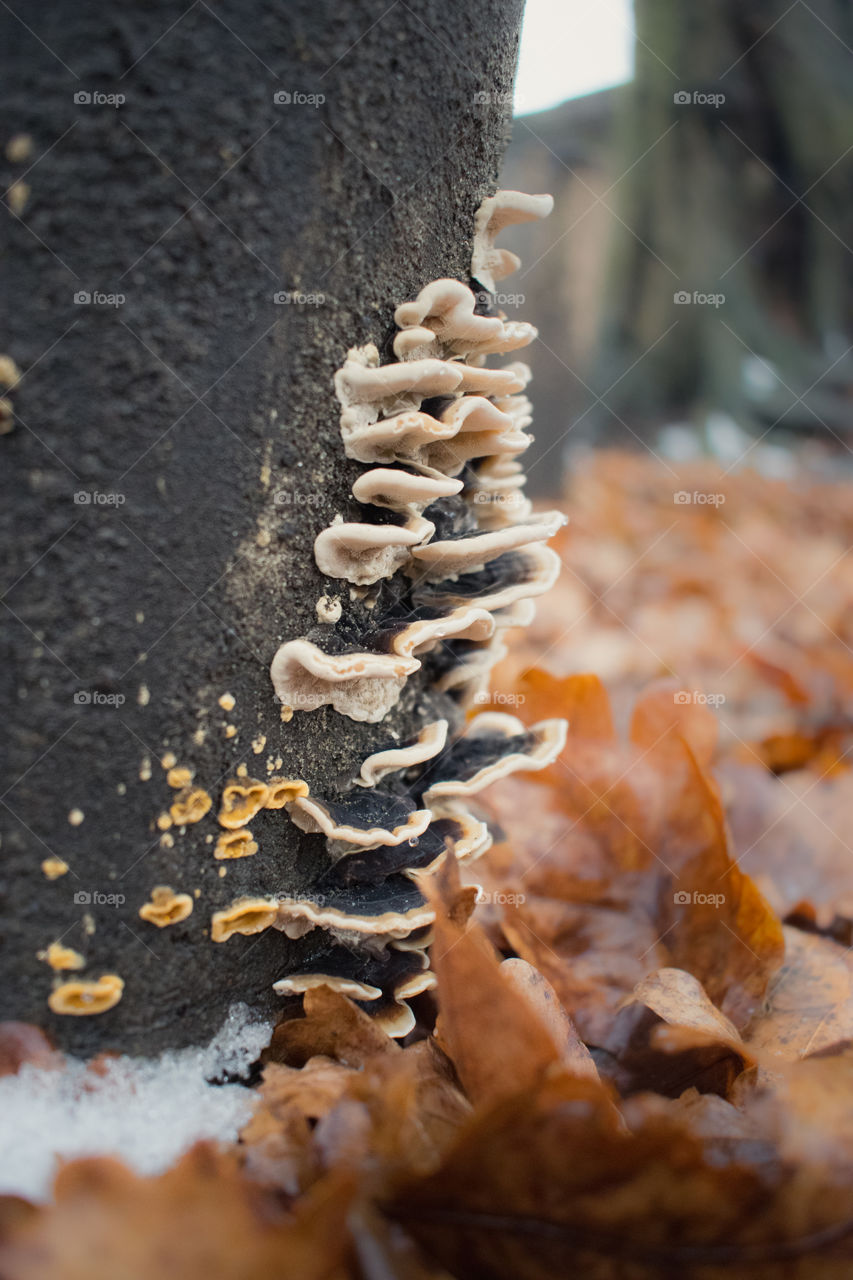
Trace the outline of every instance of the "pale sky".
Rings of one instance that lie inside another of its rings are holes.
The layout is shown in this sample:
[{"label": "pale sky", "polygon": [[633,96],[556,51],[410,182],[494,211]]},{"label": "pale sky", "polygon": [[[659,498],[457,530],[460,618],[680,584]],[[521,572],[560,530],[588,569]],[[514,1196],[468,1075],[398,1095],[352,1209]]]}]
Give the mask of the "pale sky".
[{"label": "pale sky", "polygon": [[623,82],[631,77],[633,64],[633,17],[631,0],[526,0],[515,100],[515,114],[521,115],[549,108],[567,99]]}]

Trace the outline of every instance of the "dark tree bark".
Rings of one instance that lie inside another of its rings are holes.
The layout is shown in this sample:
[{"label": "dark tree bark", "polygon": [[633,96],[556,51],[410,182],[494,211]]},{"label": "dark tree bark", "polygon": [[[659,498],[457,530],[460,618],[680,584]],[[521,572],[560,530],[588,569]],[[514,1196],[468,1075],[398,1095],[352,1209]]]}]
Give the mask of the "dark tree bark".
[{"label": "dark tree bark", "polygon": [[[623,100],[620,153],[612,198],[623,223],[615,224],[596,390],[624,421],[656,426],[673,417],[703,418],[709,409],[724,410],[749,429],[774,427],[847,433],[853,365],[849,351],[853,322],[850,266],[853,253],[853,187],[848,153],[853,127],[853,8],[848,0],[816,0],[815,4],[790,6],[782,0],[687,6],[668,0],[637,0],[636,79]],[[610,418],[609,427],[625,439],[623,424]]]},{"label": "dark tree bark", "polygon": [[[267,1012],[281,1006],[271,982],[297,966],[308,967],[321,930],[295,942],[276,931],[211,943],[210,916],[242,894],[293,893],[310,881],[324,846],[273,812],[257,818],[261,855],[219,864],[211,854],[222,782],[242,764],[262,778],[267,757],[282,759],[274,772],[325,786],[348,776],[390,730],[407,735],[422,719],[422,683],[414,676],[384,725],[357,724],[326,707],[282,722],[268,667],[277,646],[315,624],[315,601],[334,585],[318,573],[311,551],[316,533],[355,506],[349,488],[359,468],[344,458],[331,376],[351,345],[390,340],[393,307],[437,276],[468,277],[474,210],[495,185],[505,140],[522,0],[385,5],[384,0],[304,0],[120,7],[50,0],[36,9],[4,14],[5,181],[12,184],[5,280],[11,311],[7,352],[24,376],[10,393],[16,425],[3,439],[5,733],[8,771],[2,802],[2,1016],[40,1023],[67,1048],[147,1051],[204,1040],[238,999]],[[126,983],[120,1004],[100,1017],[58,1017],[46,1008],[54,973],[38,953],[57,940],[84,956],[84,976],[116,972]],[[205,819],[161,833],[156,820],[176,800],[161,762],[170,752],[214,801]],[[156,884],[195,896],[194,912],[182,923],[156,930],[137,914]],[[276,305],[277,291],[323,299]],[[68,873],[48,879],[52,859],[67,863]]]}]

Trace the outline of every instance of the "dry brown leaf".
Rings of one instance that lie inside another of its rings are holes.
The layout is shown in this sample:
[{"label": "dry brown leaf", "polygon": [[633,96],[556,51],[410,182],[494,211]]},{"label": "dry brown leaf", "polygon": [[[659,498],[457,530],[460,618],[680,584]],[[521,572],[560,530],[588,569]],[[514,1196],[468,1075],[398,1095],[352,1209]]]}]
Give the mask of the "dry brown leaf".
[{"label": "dry brown leaf", "polygon": [[664,968],[646,977],[620,1006],[605,1047],[618,1063],[614,1078],[622,1094],[646,1088],[670,1097],[677,1097],[690,1088],[727,1096],[732,1085],[750,1059],[736,1028],[711,1002],[699,981],[691,974],[675,968]]},{"label": "dry brown leaf", "polygon": [[707,770],[713,761],[719,735],[719,722],[707,704],[695,701],[691,692],[681,689],[677,680],[660,681],[644,691],[635,704],[630,724],[629,739],[641,749],[652,749],[658,753],[671,752],[676,762],[680,763],[683,758],[682,742],[686,742],[700,768]]},{"label": "dry brown leaf", "polygon": [[501,962],[500,973],[522,997],[548,1031],[558,1050],[562,1065],[571,1072],[597,1080],[598,1072],[588,1048],[584,1045],[552,986],[540,972],[523,959],[511,958]]},{"label": "dry brown leaf", "polygon": [[808,771],[795,771],[777,779],[758,767],[727,764],[721,771],[729,821],[742,868],[759,882],[778,913],[785,916],[807,904],[812,908],[817,927],[828,930],[834,928],[847,943],[853,942],[853,850],[851,846],[850,815],[853,810],[853,772],[848,771],[821,778]]},{"label": "dry brown leaf", "polygon": [[435,941],[432,948],[432,964],[437,976],[440,1020],[437,1030],[438,1039],[452,1060],[466,1093],[473,1102],[492,1100],[532,1085],[560,1059],[557,1046],[541,1020],[509,980],[502,976],[496,955],[477,926],[464,929],[446,915],[437,893],[434,898],[436,908]]},{"label": "dry brown leaf", "polygon": [[17,1073],[23,1065],[29,1064],[44,1069],[60,1069],[64,1058],[52,1046],[42,1030],[30,1024],[12,1021],[0,1022],[0,1077]]},{"label": "dry brown leaf", "polygon": [[616,1006],[649,972],[672,965],[693,973],[706,988],[712,1001],[739,1026],[744,1026],[758,1009],[783,952],[781,926],[752,881],[737,868],[728,844],[725,818],[717,786],[698,762],[682,732],[692,737],[707,760],[712,748],[707,709],[700,706],[686,716],[667,690],[657,689],[641,702],[633,728],[640,742],[622,743],[578,738],[570,731],[565,749],[544,780],[534,784],[521,779],[485,798],[505,834],[496,851],[486,888],[512,890],[501,927],[514,951],[545,973],[586,1041],[604,1044]]},{"label": "dry brown leaf", "polygon": [[199,1144],[160,1178],[139,1178],[114,1159],[96,1158],[71,1162],[60,1171],[55,1184],[56,1204],[40,1209],[11,1234],[0,1251],[0,1272],[6,1280],[151,1280],[156,1276],[174,1276],[186,1280],[265,1280],[343,1280],[352,1274],[349,1263],[350,1245],[344,1222],[355,1190],[352,1181],[338,1175],[313,1188],[294,1212],[286,1211],[279,1196],[248,1181],[240,1170],[237,1154],[220,1153],[209,1144]]},{"label": "dry brown leaf", "polygon": [[306,992],[303,999],[304,1018],[296,1018],[280,1023],[275,1030],[264,1060],[300,1066],[315,1056],[326,1056],[351,1066],[360,1066],[378,1054],[399,1052],[399,1047],[370,1017],[347,997],[325,985]]},{"label": "dry brown leaf", "polygon": [[[630,1131],[609,1107],[603,1090],[590,1081],[562,1076],[476,1115],[437,1172],[408,1186],[389,1208],[424,1247],[458,1277],[489,1277],[494,1280],[551,1280],[558,1275],[580,1275],[586,1280],[653,1280],[672,1275],[718,1280],[734,1275],[756,1280],[843,1280],[853,1262],[853,1191],[848,1180],[808,1162],[793,1170],[777,1156],[757,1166],[707,1155],[702,1141],[690,1131],[681,1107],[655,1099],[645,1115],[642,1098],[631,1109]],[[765,1135],[772,1155],[775,1136],[768,1118]]]},{"label": "dry brown leaf", "polygon": [[786,954],[784,963],[769,990],[766,1007],[750,1028],[745,1043],[754,1051],[766,1051],[788,1060],[801,1058],[853,1037],[853,956],[850,951],[831,940],[785,927]]}]

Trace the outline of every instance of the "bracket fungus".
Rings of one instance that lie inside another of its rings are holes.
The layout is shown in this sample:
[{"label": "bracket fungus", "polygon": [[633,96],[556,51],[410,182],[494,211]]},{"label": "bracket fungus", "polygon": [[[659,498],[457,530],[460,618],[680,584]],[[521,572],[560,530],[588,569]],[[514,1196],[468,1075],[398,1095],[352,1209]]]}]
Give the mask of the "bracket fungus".
[{"label": "bracket fungus", "polygon": [[[249,777],[246,761],[232,767],[204,838],[214,861],[204,872],[236,886],[231,902],[221,896],[208,907],[210,941],[237,956],[255,948],[275,963],[273,992],[289,998],[325,984],[357,1000],[393,1037],[406,1035],[415,1021],[407,1002],[434,983],[428,956],[434,918],[425,883],[447,860],[470,864],[491,845],[489,828],[471,809],[471,796],[512,772],[544,768],[556,758],[564,742],[565,724],[551,719],[529,728],[514,717],[487,711],[465,720],[488,686],[491,669],[505,652],[504,632],[531,621],[535,599],[554,584],[561,560],[545,543],[566,520],[559,511],[537,512],[522,492],[525,478],[519,458],[530,442],[529,368],[499,360],[537,337],[532,325],[510,320],[495,306],[494,286],[517,262],[493,242],[503,226],[547,214],[551,198],[498,191],[476,213],[473,257],[469,280],[437,279],[395,307],[396,333],[347,351],[333,381],[340,410],[340,454],[358,467],[342,512],[313,534],[313,559],[326,582],[305,635],[286,635],[271,659],[270,676],[284,725],[323,710],[316,723],[334,734],[335,715],[368,727],[353,761],[350,733],[326,777],[287,777],[281,771],[303,765],[270,754],[264,779]],[[160,760],[172,791],[168,811],[155,820],[165,842],[208,815],[214,801],[170,750]],[[97,979],[56,977],[48,1002],[54,1013],[78,1016],[105,1012],[120,1002],[124,983],[108,972]],[[195,899],[160,883],[138,909],[139,918],[161,929],[188,919]],[[295,866],[285,867],[276,833],[285,822],[305,833]],[[258,724],[248,734],[256,758],[272,740],[269,725]],[[70,967],[76,953],[53,952],[54,967]],[[216,700],[226,716],[236,707],[232,693]],[[236,741],[237,727],[223,722],[225,737]],[[43,864],[48,877],[66,869]]]},{"label": "bracket fungus", "polygon": [[565,742],[565,722],[551,719],[529,728],[512,716],[486,711],[460,731],[465,711],[487,686],[490,670],[505,651],[500,634],[532,620],[533,600],[556,580],[560,558],[544,544],[566,520],[560,512],[535,512],[521,491],[525,478],[518,457],[530,442],[529,368],[518,362],[487,368],[485,357],[517,350],[537,337],[532,325],[509,320],[493,304],[494,284],[518,265],[518,259],[493,244],[502,227],[548,214],[552,198],[499,191],[476,212],[471,280],[437,279],[395,309],[394,362],[383,364],[374,342],[350,350],[335,377],[343,454],[366,467],[350,489],[362,512],[353,520],[339,516],[315,538],[314,555],[321,572],[341,583],[337,598],[370,598],[367,609],[322,616],[323,628],[283,642],[271,661],[272,686],[286,708],[309,715],[323,705],[352,720],[380,724],[395,705],[417,671],[425,726],[411,738],[380,743],[333,795],[314,794],[314,783],[270,782],[266,808],[284,808],[299,829],[325,838],[326,860],[313,885],[295,895],[240,899],[211,922],[214,941],[274,928],[294,938],[320,930],[328,938],[309,971],[284,974],[273,986],[280,995],[297,995],[324,983],[363,1003],[390,1035],[404,1036],[414,1023],[406,1000],[433,984],[427,952],[433,913],[421,893],[423,879],[450,857],[468,863],[492,843],[487,825],[467,809],[468,797],[511,772],[543,768],[554,760]]}]

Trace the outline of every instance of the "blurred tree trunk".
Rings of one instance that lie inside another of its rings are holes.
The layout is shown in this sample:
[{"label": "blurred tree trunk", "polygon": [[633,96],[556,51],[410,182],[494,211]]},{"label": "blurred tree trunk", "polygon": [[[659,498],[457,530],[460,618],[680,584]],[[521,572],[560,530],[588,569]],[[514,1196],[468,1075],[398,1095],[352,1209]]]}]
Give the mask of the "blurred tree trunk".
[{"label": "blurred tree trunk", "polygon": [[[48,0],[18,17],[4,11],[5,186],[11,186],[5,289],[13,314],[3,350],[24,376],[8,394],[16,419],[3,438],[4,612],[5,782],[2,799],[2,1017],[38,1022],[69,1048],[153,1050],[207,1039],[237,999],[267,1010],[280,1006],[270,984],[295,966],[310,968],[320,929],[296,942],[273,930],[215,945],[209,939],[210,914],[245,894],[294,894],[310,880],[325,846],[275,813],[261,829],[261,854],[223,864],[211,856],[222,781],[240,768],[308,778],[322,795],[392,733],[409,734],[418,720],[416,677],[384,725],[357,724],[325,708],[281,722],[268,667],[279,644],[306,632],[329,582],[316,569],[311,548],[317,532],[354,506],[349,489],[360,468],[344,459],[331,377],[351,345],[389,340],[394,305],[437,276],[468,277],[474,210],[495,187],[507,130],[522,0],[492,0],[465,10],[447,0],[391,6],[383,0],[243,0],[188,8],[161,0],[130,8]],[[55,940],[83,955],[83,978],[114,971],[126,982],[122,1001],[102,1017],[55,1017],[45,1004],[55,975],[39,954]],[[212,796],[213,810],[200,822],[163,831],[156,821],[176,798],[166,779],[171,758]],[[158,931],[137,914],[157,884],[193,895],[195,908],[186,922]]]},{"label": "blurred tree trunk", "polygon": [[[849,431],[849,402],[853,388],[851,264],[853,253],[853,181],[847,156],[853,137],[853,6],[849,0],[816,0],[810,5],[788,5],[787,0],[726,0],[706,6],[683,5],[674,0],[636,0],[636,80],[625,96],[613,204],[626,226],[615,223],[595,391],[630,426],[652,428],[679,417],[703,418],[709,410],[725,411],[746,427]],[[624,438],[626,429],[602,405],[599,421]]]}]

